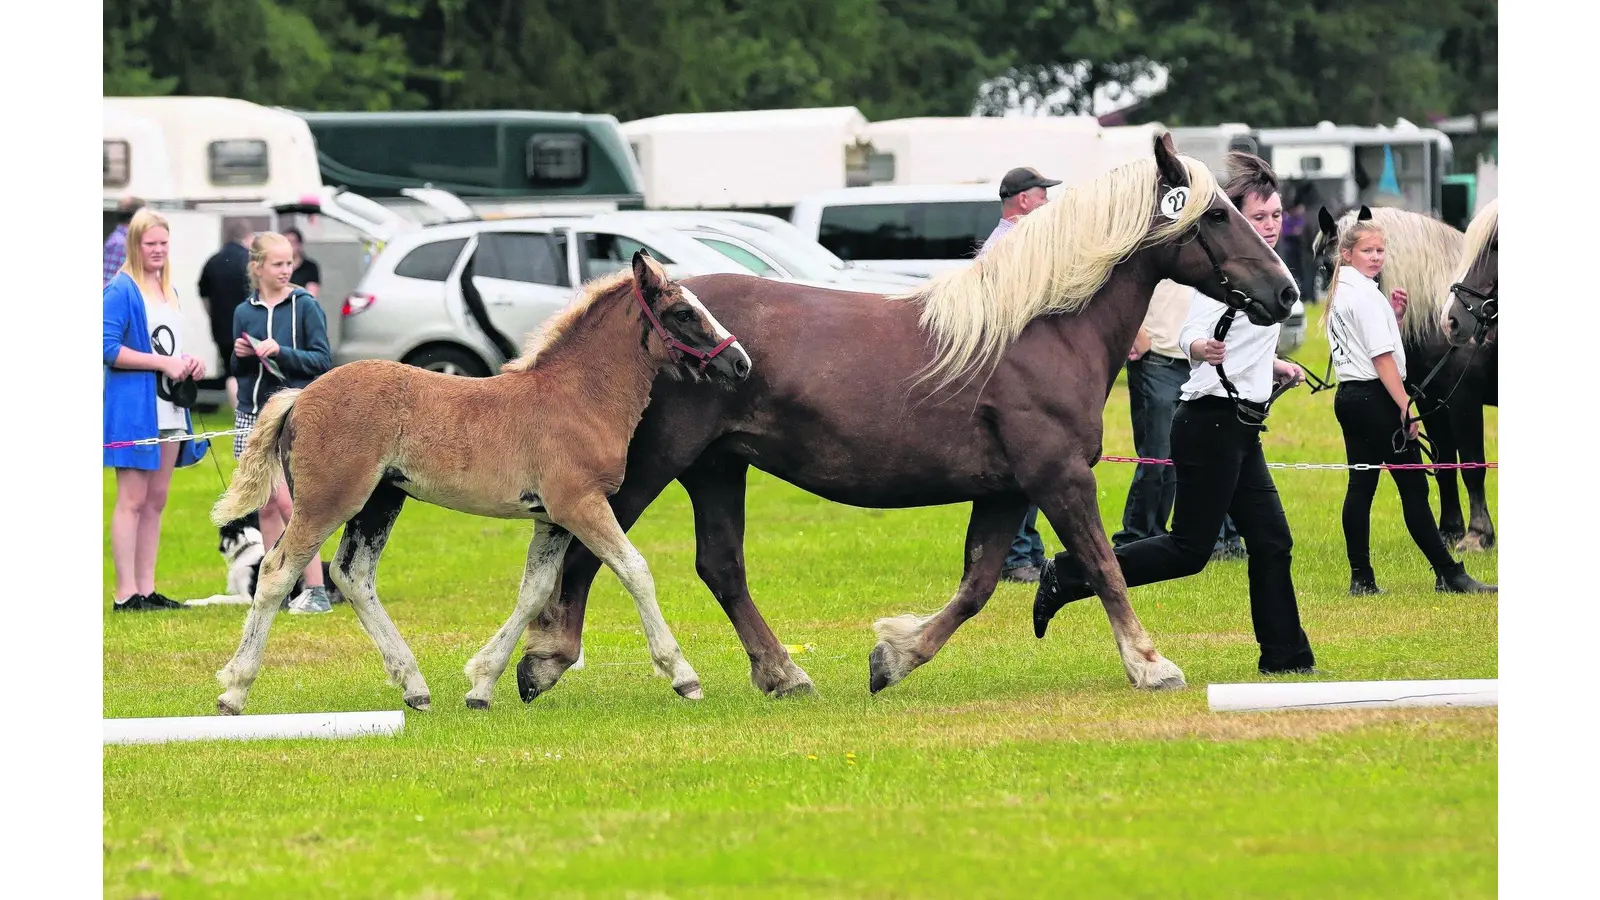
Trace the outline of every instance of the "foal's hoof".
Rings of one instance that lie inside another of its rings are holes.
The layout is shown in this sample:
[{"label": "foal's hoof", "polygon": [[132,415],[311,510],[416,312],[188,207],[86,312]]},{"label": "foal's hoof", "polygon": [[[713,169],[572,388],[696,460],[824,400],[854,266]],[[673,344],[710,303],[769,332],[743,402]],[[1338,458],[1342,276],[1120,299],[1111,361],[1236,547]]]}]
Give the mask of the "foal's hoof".
[{"label": "foal's hoof", "polygon": [[816,693],[816,689],[810,679],[802,674],[800,679],[778,687],[771,691],[770,696],[781,699],[790,697],[809,696]]},{"label": "foal's hoof", "polygon": [[490,702],[486,700],[476,698],[468,697],[465,702],[468,709],[479,710],[490,710]]},{"label": "foal's hoof", "polygon": [[703,699],[703,691],[700,683],[698,679],[680,684],[674,684],[674,689],[678,694],[686,699],[693,700],[699,700]]},{"label": "foal's hoof", "polygon": [[219,699],[217,703],[217,711],[219,715],[230,715],[235,716],[240,715],[242,711],[234,708],[224,701]]},{"label": "foal's hoof", "polygon": [[422,694],[404,697],[404,701],[407,706],[418,711],[428,711],[431,706],[431,698],[429,694]]},{"label": "foal's hoof", "polygon": [[1180,668],[1166,658],[1158,656],[1142,673],[1140,677],[1131,679],[1136,687],[1144,690],[1155,691],[1180,690],[1187,687],[1186,679]]},{"label": "foal's hoof", "polygon": [[1479,532],[1469,532],[1456,543],[1455,548],[1458,553],[1480,552],[1493,547],[1495,542],[1494,534],[1487,534]]}]

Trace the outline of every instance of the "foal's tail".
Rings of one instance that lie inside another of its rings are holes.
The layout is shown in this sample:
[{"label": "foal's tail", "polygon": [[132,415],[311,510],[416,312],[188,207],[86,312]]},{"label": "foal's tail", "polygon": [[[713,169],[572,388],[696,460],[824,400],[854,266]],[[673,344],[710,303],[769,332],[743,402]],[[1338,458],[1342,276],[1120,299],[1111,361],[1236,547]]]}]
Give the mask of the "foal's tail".
[{"label": "foal's tail", "polygon": [[249,436],[238,466],[225,494],[217,501],[211,512],[212,523],[219,526],[239,519],[262,508],[268,501],[281,473],[282,462],[276,446],[284,424],[301,389],[284,389],[273,396],[263,407]]}]

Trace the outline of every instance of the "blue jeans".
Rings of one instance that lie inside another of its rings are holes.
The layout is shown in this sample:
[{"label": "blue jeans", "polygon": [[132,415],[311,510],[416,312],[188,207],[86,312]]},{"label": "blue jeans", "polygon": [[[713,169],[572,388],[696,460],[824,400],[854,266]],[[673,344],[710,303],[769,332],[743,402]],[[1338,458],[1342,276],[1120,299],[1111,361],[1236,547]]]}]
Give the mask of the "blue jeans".
[{"label": "blue jeans", "polygon": [[1044,561],[1044,551],[1041,537],[1036,527],[1038,508],[1034,506],[1029,506],[1020,530],[1014,538],[1007,556],[1003,564],[1003,571],[1027,567],[1042,568]]},{"label": "blue jeans", "polygon": [[[1127,363],[1127,379],[1134,446],[1138,457],[1170,459],[1172,419],[1181,395],[1182,386],[1190,377],[1190,366],[1186,361],[1148,352],[1142,359]],[[1172,512],[1176,487],[1175,468],[1169,465],[1139,464],[1129,487],[1120,530],[1110,538],[1114,547],[1168,533],[1168,522]]]}]

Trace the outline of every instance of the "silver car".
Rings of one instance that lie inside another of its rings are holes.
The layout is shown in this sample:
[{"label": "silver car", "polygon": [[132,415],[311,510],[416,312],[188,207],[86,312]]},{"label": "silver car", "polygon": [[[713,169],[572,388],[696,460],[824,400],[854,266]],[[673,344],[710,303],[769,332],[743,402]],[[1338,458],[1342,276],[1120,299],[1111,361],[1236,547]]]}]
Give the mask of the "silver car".
[{"label": "silver car", "polygon": [[[340,336],[333,353],[335,365],[360,359],[390,359],[449,374],[488,376],[520,348],[526,335],[567,304],[584,281],[625,268],[637,250],[646,249],[675,278],[719,272],[753,274],[724,255],[674,231],[624,223],[603,223],[589,217],[511,219],[449,223],[403,230],[390,237],[343,304]],[[469,263],[473,266],[471,283],[476,305],[463,293],[462,275]]]}]

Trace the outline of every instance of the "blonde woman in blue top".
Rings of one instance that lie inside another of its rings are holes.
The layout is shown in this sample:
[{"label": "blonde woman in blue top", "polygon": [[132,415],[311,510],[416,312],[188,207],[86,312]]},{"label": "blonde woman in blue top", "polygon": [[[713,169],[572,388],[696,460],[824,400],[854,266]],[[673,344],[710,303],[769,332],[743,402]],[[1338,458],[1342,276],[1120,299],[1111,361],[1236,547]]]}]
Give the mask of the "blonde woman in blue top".
[{"label": "blonde woman in blue top", "polygon": [[[184,344],[179,303],[168,269],[169,229],[165,219],[150,209],[140,209],[128,225],[127,258],[115,276],[103,287],[103,442],[108,444],[161,437],[170,438],[193,433],[189,412],[172,401],[179,383],[204,376],[204,363],[182,351]],[[115,469],[117,495],[111,523],[111,542],[116,584],[113,611],[139,611],[184,608],[155,589],[155,570],[162,516],[174,468],[197,463],[209,448],[203,440],[106,448],[102,463]]]}]

